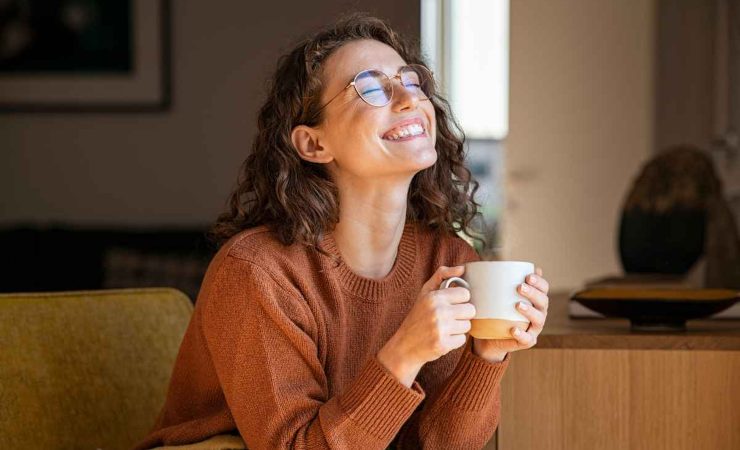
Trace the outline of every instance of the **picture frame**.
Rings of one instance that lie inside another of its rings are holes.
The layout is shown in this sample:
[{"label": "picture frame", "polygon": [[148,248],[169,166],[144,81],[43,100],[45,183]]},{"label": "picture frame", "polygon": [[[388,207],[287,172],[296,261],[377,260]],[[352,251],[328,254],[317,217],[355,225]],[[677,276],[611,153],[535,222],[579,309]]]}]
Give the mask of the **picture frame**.
[{"label": "picture frame", "polygon": [[[35,112],[159,112],[168,110],[171,105],[171,85],[170,0],[158,0],[89,0],[83,3],[67,2],[73,6],[63,10],[56,3],[40,0],[18,0],[16,6],[12,0],[5,3],[5,16],[11,20],[0,21],[0,33],[4,31],[12,37],[22,36],[23,27],[27,28],[26,48],[12,59],[0,53],[0,113]],[[65,25],[77,29],[72,32],[64,30]],[[35,20],[40,16],[47,22]],[[17,7],[10,11],[8,4]],[[57,21],[50,24],[49,17]],[[40,43],[28,40],[36,38]],[[69,37],[61,40],[58,36]],[[50,11],[43,8],[56,8]],[[16,30],[7,27],[16,26]]]}]

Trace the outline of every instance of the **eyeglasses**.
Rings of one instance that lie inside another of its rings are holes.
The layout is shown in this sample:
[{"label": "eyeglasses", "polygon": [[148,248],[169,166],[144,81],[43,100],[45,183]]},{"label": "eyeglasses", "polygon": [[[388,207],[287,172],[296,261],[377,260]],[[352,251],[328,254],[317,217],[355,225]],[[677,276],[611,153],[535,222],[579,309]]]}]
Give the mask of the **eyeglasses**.
[{"label": "eyeglasses", "polygon": [[358,73],[348,85],[317,110],[322,110],[348,88],[353,86],[361,99],[372,106],[383,107],[391,102],[393,95],[393,79],[398,79],[406,90],[416,95],[419,100],[428,100],[434,93],[434,86],[433,73],[423,65],[411,64],[402,67],[396,75],[390,77],[381,71],[373,69],[364,70]]}]

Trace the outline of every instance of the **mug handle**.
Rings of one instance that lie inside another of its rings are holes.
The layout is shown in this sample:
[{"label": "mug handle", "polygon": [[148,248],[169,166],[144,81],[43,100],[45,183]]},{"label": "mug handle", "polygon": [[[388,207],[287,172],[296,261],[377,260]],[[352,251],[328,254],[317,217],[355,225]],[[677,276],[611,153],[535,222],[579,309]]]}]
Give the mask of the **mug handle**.
[{"label": "mug handle", "polygon": [[451,277],[451,278],[444,280],[440,285],[439,289],[445,289],[449,287],[451,283],[455,282],[456,283],[460,284],[464,287],[469,290],[470,286],[468,282],[463,279],[459,277]]}]

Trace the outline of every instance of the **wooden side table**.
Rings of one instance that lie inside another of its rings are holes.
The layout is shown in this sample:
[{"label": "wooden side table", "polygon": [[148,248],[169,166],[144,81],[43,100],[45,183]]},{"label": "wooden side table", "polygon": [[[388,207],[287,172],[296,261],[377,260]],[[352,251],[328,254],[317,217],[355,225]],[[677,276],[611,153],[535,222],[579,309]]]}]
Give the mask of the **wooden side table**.
[{"label": "wooden side table", "polygon": [[485,448],[502,450],[657,449],[740,449],[740,320],[689,321],[687,332],[630,333],[629,321],[620,319],[570,319],[567,314],[569,293],[551,293],[551,305],[546,326],[534,349],[514,353],[502,385],[502,416],[496,438]]}]

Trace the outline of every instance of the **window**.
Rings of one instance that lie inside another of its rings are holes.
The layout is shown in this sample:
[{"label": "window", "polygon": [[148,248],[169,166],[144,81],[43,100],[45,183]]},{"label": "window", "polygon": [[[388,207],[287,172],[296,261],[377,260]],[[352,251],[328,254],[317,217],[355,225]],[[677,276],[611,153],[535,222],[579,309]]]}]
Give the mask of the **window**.
[{"label": "window", "polygon": [[509,0],[422,0],[422,31],[421,35],[422,51],[427,57],[456,116],[468,137],[472,139],[502,140],[508,132]]},{"label": "window", "polygon": [[478,221],[475,226],[488,242],[485,248],[468,236],[463,235],[485,258],[498,256],[500,251],[498,225],[503,205],[503,169],[503,140],[508,133],[509,53],[509,0],[421,0],[421,39],[422,51],[434,72],[443,95],[449,100],[453,113],[466,134],[466,162],[480,186],[475,198],[481,205],[482,221]]}]

